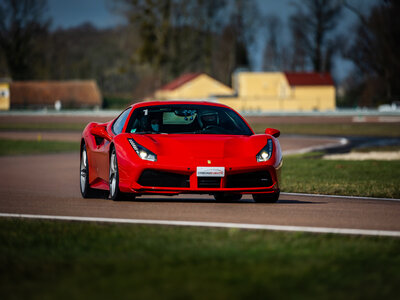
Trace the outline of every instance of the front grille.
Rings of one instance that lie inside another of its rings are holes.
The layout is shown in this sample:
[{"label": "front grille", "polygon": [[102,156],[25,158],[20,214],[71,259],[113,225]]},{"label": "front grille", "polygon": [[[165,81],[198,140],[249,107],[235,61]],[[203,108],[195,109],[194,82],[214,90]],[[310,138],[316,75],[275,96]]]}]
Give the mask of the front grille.
[{"label": "front grille", "polygon": [[198,188],[219,188],[221,185],[221,177],[198,177]]},{"label": "front grille", "polygon": [[139,178],[138,183],[143,186],[162,187],[190,187],[190,183],[189,176],[175,173],[161,171],[153,170],[144,170]]},{"label": "front grille", "polygon": [[272,180],[270,175],[268,171],[257,171],[259,172],[244,173],[236,174],[227,176],[226,185],[227,188],[236,188],[257,187],[267,187],[272,185]]}]

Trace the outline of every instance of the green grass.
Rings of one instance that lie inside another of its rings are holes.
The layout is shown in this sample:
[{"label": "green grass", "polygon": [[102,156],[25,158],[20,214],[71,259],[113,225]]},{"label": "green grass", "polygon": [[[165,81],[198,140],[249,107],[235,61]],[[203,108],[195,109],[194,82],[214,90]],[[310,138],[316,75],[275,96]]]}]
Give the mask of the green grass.
[{"label": "green grass", "polygon": [[400,239],[388,238],[290,233],[228,229],[208,229],[200,228],[102,224],[71,222],[61,222],[13,219],[0,219],[0,292],[3,299],[220,299],[396,299],[400,293]]},{"label": "green grass", "polygon": [[77,131],[81,132],[87,124],[81,123],[0,123],[0,131]]},{"label": "green grass", "polygon": [[400,189],[399,185],[400,171],[400,161],[339,161],[323,160],[315,156],[316,154],[308,154],[306,155],[300,155],[288,156],[284,158],[284,164],[282,172],[282,182],[281,187],[282,191],[287,192],[315,193],[320,194],[345,195],[376,197],[400,198]]},{"label": "green grass", "polygon": [[258,133],[263,133],[267,127],[275,128],[280,130],[282,134],[291,134],[312,135],[347,136],[363,136],[396,137],[400,136],[400,123],[364,123],[342,124],[284,124],[286,123],[278,124],[255,123],[251,125],[254,131]]},{"label": "green grass", "polygon": [[13,155],[41,154],[48,153],[53,153],[73,151],[79,151],[79,143],[77,142],[46,141],[33,141],[29,140],[25,141],[20,140],[0,139],[0,156]]}]

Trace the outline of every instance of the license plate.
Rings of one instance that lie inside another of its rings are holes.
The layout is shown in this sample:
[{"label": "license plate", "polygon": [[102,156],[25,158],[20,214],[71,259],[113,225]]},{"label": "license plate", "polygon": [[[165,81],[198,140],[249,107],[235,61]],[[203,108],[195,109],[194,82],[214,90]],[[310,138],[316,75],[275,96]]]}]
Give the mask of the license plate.
[{"label": "license plate", "polygon": [[224,177],[225,175],[225,168],[223,167],[197,167],[197,177]]}]

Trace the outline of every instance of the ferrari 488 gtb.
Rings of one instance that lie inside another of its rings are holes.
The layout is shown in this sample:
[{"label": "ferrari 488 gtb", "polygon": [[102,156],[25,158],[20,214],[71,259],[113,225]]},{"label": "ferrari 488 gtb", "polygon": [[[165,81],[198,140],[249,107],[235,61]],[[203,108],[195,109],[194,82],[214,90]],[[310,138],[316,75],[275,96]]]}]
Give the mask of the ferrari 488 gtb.
[{"label": "ferrari 488 gtb", "polygon": [[278,130],[269,128],[265,130],[265,134],[255,134],[245,120],[236,112],[227,106],[210,102],[188,101],[155,101],[135,104],[129,107],[113,120],[104,124],[89,123],[83,131],[80,150],[80,188],[83,197],[92,197],[96,189],[109,191],[109,197],[114,200],[148,194],[156,194],[171,195],[183,193],[208,194],[213,195],[217,201],[239,201],[243,194],[251,194],[256,202],[277,202],[279,195],[279,176],[282,163],[282,153],[277,137],[281,134]]}]

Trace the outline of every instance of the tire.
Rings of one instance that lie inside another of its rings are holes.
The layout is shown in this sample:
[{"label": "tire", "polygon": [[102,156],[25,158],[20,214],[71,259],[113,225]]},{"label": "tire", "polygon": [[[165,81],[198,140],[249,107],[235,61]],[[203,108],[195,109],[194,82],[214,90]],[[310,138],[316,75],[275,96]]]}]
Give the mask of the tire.
[{"label": "tire", "polygon": [[242,194],[229,194],[221,193],[218,193],[214,194],[214,197],[217,202],[225,202],[238,201],[242,198]]},{"label": "tire", "polygon": [[81,150],[80,161],[80,188],[81,194],[83,198],[92,198],[97,196],[97,190],[91,188],[89,184],[89,164],[87,155],[86,146],[84,143]]},{"label": "tire", "polygon": [[115,148],[112,148],[110,157],[109,178],[109,198],[115,201],[129,200],[133,200],[135,198],[133,195],[121,192],[119,189],[119,174],[118,167],[117,156]]},{"label": "tire", "polygon": [[273,193],[257,194],[253,194],[252,196],[255,202],[260,203],[275,203],[277,202],[279,198],[280,192],[277,192]]}]

